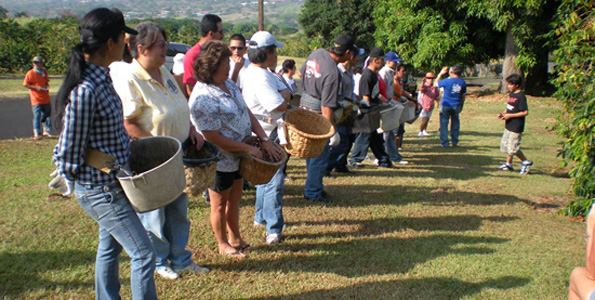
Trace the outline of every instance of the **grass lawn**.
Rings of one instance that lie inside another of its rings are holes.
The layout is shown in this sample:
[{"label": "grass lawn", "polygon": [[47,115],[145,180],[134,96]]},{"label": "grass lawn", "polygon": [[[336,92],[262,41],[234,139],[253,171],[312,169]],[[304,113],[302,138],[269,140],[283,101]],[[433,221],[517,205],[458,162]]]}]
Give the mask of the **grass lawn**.
[{"label": "grass lawn", "polygon": [[[252,227],[254,189],[245,193],[242,202],[241,227],[246,240],[259,249],[246,259],[239,261],[218,255],[215,241],[208,222],[209,208],[202,198],[191,198],[189,217],[192,222],[189,246],[196,262],[213,270],[207,275],[187,275],[177,281],[155,280],[161,299],[564,299],[567,294],[568,276],[573,267],[584,264],[584,225],[557,214],[558,209],[572,199],[567,193],[570,183],[565,171],[558,169],[557,148],[561,139],[544,128],[554,122],[554,112],[559,105],[551,98],[529,98],[530,113],[523,141],[524,152],[536,163],[529,176],[495,170],[505,160],[498,147],[504,124],[495,117],[505,106],[505,96],[489,95],[478,98],[470,94],[462,116],[462,130],[459,148],[442,149],[437,140],[438,112],[434,113],[430,125],[431,138],[417,138],[419,122],[408,126],[402,153],[411,164],[393,169],[378,169],[369,162],[353,176],[338,176],[325,180],[326,189],[334,203],[324,206],[302,200],[305,171],[305,160],[291,159],[288,170],[294,181],[285,183],[284,214],[288,226],[284,232],[285,239],[280,246],[265,246],[264,229]],[[47,139],[37,142],[30,139],[0,140],[0,299],[94,299],[94,260],[97,243],[97,225],[83,211],[74,198],[45,200],[51,192],[47,187],[52,170],[51,151],[57,139]],[[130,261],[123,254],[120,267],[123,298],[130,299]],[[521,164],[515,159],[515,169]]]}]

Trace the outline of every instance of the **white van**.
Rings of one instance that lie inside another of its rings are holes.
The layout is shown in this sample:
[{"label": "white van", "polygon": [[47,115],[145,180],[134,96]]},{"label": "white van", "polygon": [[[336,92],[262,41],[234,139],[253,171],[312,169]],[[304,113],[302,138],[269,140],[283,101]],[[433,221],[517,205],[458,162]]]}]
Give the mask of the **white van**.
[{"label": "white van", "polygon": [[191,47],[189,45],[181,43],[175,43],[171,42],[170,44],[169,42],[168,48],[166,54],[166,61],[164,65],[170,73],[174,63],[173,58],[176,54],[181,53],[185,54]]}]

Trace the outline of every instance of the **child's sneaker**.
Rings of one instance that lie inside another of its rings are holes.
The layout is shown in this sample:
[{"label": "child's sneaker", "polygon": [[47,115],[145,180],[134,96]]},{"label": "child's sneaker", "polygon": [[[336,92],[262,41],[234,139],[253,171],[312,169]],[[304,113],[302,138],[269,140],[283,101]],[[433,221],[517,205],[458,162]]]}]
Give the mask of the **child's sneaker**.
[{"label": "child's sneaker", "polygon": [[502,171],[514,171],[513,167],[511,167],[513,166],[507,163],[505,163],[500,166],[499,167],[498,169]]},{"label": "child's sneaker", "polygon": [[529,173],[529,171],[533,164],[533,162],[529,160],[525,160],[527,161],[523,161],[522,164],[519,174],[524,175]]}]

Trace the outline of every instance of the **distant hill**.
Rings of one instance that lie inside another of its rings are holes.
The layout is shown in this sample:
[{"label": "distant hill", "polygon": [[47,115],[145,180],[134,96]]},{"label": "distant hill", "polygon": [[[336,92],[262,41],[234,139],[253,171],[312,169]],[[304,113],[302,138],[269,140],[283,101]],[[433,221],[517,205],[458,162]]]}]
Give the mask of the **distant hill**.
[{"label": "distant hill", "polygon": [[[9,11],[11,18],[21,11],[32,17],[51,18],[69,14],[81,16],[90,10],[97,7],[114,7],[123,11],[127,18],[200,18],[207,13],[213,13],[221,16],[224,22],[235,23],[257,22],[257,0],[152,0],[0,0],[0,5]],[[264,2],[265,12],[265,23],[274,24],[280,26],[298,27],[297,16],[305,0],[270,0]]]}]

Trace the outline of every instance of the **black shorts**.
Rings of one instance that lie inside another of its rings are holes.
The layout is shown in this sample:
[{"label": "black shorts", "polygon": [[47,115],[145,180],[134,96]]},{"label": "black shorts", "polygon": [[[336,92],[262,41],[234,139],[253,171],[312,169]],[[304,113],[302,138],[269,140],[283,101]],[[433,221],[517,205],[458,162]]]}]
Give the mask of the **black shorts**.
[{"label": "black shorts", "polygon": [[226,190],[230,188],[233,184],[235,180],[243,178],[242,177],[239,173],[239,171],[231,172],[224,172],[216,171],[215,181],[215,185],[210,189],[217,192],[221,192]]}]

